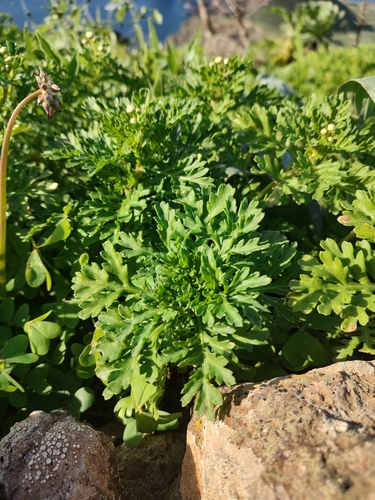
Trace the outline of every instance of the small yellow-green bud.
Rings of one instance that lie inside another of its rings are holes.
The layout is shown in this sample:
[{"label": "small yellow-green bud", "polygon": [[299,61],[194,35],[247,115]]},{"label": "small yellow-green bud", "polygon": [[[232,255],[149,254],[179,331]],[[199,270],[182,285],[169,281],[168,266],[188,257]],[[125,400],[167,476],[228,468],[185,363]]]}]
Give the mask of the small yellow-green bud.
[{"label": "small yellow-green bud", "polygon": [[326,135],[328,131],[326,127],[322,128],[320,131],[321,135]]},{"label": "small yellow-green bud", "polygon": [[136,109],[135,105],[131,103],[131,104],[128,105],[126,109],[126,112],[129,113],[133,113]]}]

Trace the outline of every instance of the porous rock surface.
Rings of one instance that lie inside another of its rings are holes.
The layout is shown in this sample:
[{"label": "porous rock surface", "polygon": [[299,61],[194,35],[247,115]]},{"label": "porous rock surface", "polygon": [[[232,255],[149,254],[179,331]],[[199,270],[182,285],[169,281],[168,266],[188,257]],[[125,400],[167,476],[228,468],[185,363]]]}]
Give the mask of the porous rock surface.
[{"label": "porous rock surface", "polygon": [[87,424],[78,421],[67,412],[60,411],[49,414],[41,411],[36,411],[23,421],[15,424],[11,429],[9,434],[0,441],[0,500],[120,500],[122,492],[118,474],[114,447],[109,437]]},{"label": "porous rock surface", "polygon": [[224,390],[224,405],[213,423],[204,418],[193,418],[188,427],[187,448],[183,464],[180,490],[183,500],[375,500],[375,362],[351,361],[332,365],[324,368],[313,370],[303,375],[278,378],[258,384],[245,384]]}]

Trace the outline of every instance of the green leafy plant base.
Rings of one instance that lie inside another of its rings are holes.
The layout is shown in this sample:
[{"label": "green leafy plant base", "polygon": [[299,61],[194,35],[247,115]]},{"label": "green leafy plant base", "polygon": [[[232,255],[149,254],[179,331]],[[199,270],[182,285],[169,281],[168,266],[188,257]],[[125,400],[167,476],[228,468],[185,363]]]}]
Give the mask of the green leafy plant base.
[{"label": "green leafy plant base", "polygon": [[[14,108],[34,88],[34,75],[41,65],[61,87],[64,112],[46,127],[42,112],[26,106],[13,130],[7,181],[6,295],[0,300],[0,412],[2,432],[35,409],[52,410],[62,408],[89,419],[110,419],[112,410],[125,427],[124,438],[128,446],[137,446],[144,433],[176,428],[184,406],[212,419],[223,400],[218,386],[272,378],[339,361],[372,357],[375,351],[374,316],[375,171],[373,78],[352,78],[334,95],[287,96],[263,83],[250,58],[204,60],[197,37],[188,48],[178,50],[169,44],[164,52],[149,18],[149,44],[144,39],[138,22],[145,14],[126,4],[132,10],[138,49],[120,44],[108,26],[87,20],[77,4],[65,3],[57,18],[70,21],[61,24],[53,15],[38,32],[19,31],[5,17],[0,25],[0,115],[4,128]],[[167,385],[177,378],[180,406],[168,406]],[[127,10],[118,9],[117,16],[125,22]]]}]

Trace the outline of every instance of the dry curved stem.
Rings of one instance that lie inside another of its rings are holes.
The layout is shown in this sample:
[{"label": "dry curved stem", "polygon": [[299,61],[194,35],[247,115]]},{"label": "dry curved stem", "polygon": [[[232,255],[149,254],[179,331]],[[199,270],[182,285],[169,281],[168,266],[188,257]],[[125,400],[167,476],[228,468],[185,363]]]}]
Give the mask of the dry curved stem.
[{"label": "dry curved stem", "polygon": [[61,89],[52,82],[48,80],[43,70],[40,68],[40,74],[36,78],[39,89],[30,94],[20,102],[14,110],[8,122],[4,136],[0,159],[0,297],[6,297],[6,219],[7,197],[6,185],[7,169],[7,161],[8,157],[10,140],[15,122],[21,110],[34,98],[38,97],[38,104],[42,105],[49,119],[53,119],[54,111],[61,112],[61,103],[56,93]]}]

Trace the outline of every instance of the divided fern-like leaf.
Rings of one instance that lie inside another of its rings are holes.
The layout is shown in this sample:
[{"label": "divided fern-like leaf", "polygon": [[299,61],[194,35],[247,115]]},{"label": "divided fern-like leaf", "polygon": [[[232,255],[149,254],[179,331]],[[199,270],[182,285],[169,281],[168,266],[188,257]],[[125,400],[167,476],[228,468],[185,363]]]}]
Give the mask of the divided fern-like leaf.
[{"label": "divided fern-like leaf", "polygon": [[[217,386],[235,384],[237,372],[251,374],[254,370],[243,355],[266,343],[269,336],[267,325],[272,317],[273,303],[282,308],[282,298],[286,292],[282,276],[291,265],[296,249],[277,233],[259,233],[259,227],[263,214],[255,202],[242,201],[238,208],[234,198],[234,189],[228,185],[222,185],[216,190],[203,188],[199,198],[193,189],[187,190],[172,206],[164,201],[157,206],[155,219],[158,237],[143,242],[121,232],[117,236],[116,245],[106,240],[101,256],[103,260],[100,268],[97,263],[85,264],[74,279],[75,296],[82,306],[81,317],[98,317],[96,327],[104,333],[91,344],[96,357],[97,374],[106,383],[105,398],[116,395],[126,399],[127,418],[136,418],[141,429],[149,417],[140,419],[140,411],[154,416],[155,422],[160,422],[158,406],[164,392],[168,367],[177,366],[179,370],[189,370],[188,381],[182,389],[182,404],[186,405],[195,397],[195,408],[200,415],[206,412],[212,419],[215,406],[221,404],[222,398]],[[147,385],[147,397],[136,404],[134,389],[141,377]]]},{"label": "divided fern-like leaf", "polygon": [[291,291],[288,295],[289,303],[295,311],[301,311],[305,313],[309,313],[316,308],[320,314],[327,316],[331,314],[338,315],[342,320],[341,327],[344,332],[355,332],[358,322],[362,327],[368,324],[371,316],[375,311],[375,254],[368,241],[359,241],[354,246],[348,242],[342,242],[341,249],[335,241],[328,239],[320,243],[323,250],[319,255],[319,260],[306,254],[300,262],[301,268],[307,273],[301,275],[299,280],[291,281]]}]

